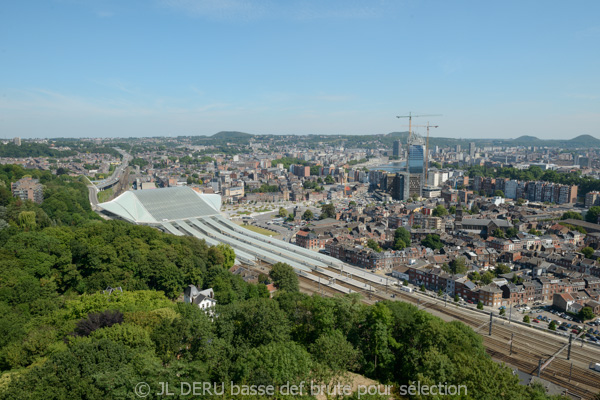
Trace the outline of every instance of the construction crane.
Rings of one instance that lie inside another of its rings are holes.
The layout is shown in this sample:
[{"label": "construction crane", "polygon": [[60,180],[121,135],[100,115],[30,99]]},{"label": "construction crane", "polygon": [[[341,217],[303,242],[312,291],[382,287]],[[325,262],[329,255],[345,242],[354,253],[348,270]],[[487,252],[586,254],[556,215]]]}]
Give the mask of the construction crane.
[{"label": "construction crane", "polygon": [[425,167],[425,184],[429,183],[428,182],[428,170],[429,150],[429,131],[430,127],[437,128],[440,126],[436,125],[431,125],[430,126],[429,121],[426,126],[427,130],[426,146]]},{"label": "construction crane", "polygon": [[[437,128],[440,126],[438,125],[431,125],[428,121],[427,125],[415,125],[415,127],[423,127],[427,128],[426,147],[425,153],[424,168],[424,175],[425,183],[428,182],[428,169],[429,147],[429,129],[432,128]],[[410,143],[410,131],[409,133],[409,145]],[[409,124],[409,128],[410,130],[410,126]]]},{"label": "construction crane", "polygon": [[410,111],[408,115],[401,116],[397,116],[397,118],[408,118],[409,120],[409,141],[410,141],[412,133],[411,129],[412,125],[412,118],[437,116],[443,116],[440,114],[426,114],[416,115],[412,115],[412,111],[411,113]]}]

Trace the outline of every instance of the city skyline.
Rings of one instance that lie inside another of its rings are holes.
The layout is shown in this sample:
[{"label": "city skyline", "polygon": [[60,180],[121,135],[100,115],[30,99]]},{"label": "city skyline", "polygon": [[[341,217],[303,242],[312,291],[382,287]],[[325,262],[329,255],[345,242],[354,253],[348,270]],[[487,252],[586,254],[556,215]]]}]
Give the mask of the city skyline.
[{"label": "city skyline", "polygon": [[[3,65],[0,77],[0,138],[181,136],[210,135],[220,131],[240,131],[256,134],[380,134],[408,131],[408,125],[394,116],[409,113],[444,114],[429,121],[441,125],[434,136],[458,138],[515,138],[528,134],[543,139],[571,138],[584,134],[600,137],[600,83],[597,78],[600,56],[592,50],[600,37],[600,26],[594,19],[600,6],[592,0],[571,5],[558,2],[485,4],[430,2],[294,2],[284,3],[235,0],[224,2],[181,0],[158,0],[151,2],[81,1],[61,0],[31,4],[9,3],[0,19],[4,40],[0,42]],[[415,126],[427,124],[427,117],[412,121]],[[424,135],[424,128],[416,127],[415,131]]]}]

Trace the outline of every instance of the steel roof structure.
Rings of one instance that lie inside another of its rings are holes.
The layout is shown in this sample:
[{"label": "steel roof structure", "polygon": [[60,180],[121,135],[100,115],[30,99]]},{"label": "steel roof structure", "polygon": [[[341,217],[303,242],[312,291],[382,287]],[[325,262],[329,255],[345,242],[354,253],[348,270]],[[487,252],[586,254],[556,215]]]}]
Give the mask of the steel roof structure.
[{"label": "steel roof structure", "polygon": [[188,186],[157,189],[132,191],[127,191],[111,201],[98,204],[105,210],[133,223],[149,224],[163,222],[170,222],[178,220],[215,215],[219,215],[221,204],[221,196],[214,194],[199,194]]},{"label": "steel roof structure", "polygon": [[[282,262],[291,265],[299,275],[346,293],[353,292],[348,287],[342,286],[338,283],[350,285],[357,291],[373,291],[371,284],[394,284],[388,278],[342,262],[335,258],[253,232],[230,221],[220,214],[221,200],[220,195],[200,194],[188,187],[168,188],[126,192],[110,202],[100,204],[107,212],[133,223],[155,226],[174,235],[190,235],[206,241],[208,245],[228,244],[233,248],[238,260],[253,265],[258,259],[271,264]],[[353,278],[358,276],[369,284]]]}]

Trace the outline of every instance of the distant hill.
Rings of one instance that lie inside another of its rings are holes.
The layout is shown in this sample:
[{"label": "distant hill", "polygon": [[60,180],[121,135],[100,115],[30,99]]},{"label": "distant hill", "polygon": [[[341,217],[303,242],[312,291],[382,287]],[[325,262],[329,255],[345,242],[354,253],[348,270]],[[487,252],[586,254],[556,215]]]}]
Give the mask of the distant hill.
[{"label": "distant hill", "polygon": [[534,136],[525,135],[514,139],[514,141],[525,142],[525,141],[538,142],[540,141],[540,139]]},{"label": "distant hill", "polygon": [[221,131],[211,136],[211,138],[216,139],[232,139],[249,138],[253,136],[253,135],[248,133],[236,131]]},{"label": "distant hill", "polygon": [[586,135],[581,135],[571,139],[563,141],[564,142],[572,146],[579,147],[599,147],[600,145],[600,140],[590,135],[584,134]]}]

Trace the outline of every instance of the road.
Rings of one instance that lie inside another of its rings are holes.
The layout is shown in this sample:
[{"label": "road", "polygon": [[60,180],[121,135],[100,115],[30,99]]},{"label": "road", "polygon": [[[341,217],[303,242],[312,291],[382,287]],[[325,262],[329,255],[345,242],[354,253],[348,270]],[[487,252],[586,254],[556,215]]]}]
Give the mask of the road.
[{"label": "road", "polygon": [[[113,173],[109,178],[104,180],[100,186],[106,185],[108,182],[119,181],[127,167],[132,158],[128,153],[121,149],[115,148],[123,157],[122,162],[113,172]],[[89,198],[91,206],[93,211],[97,211],[99,202],[98,199],[98,187],[90,181],[90,184],[87,186],[89,191]]]}]

